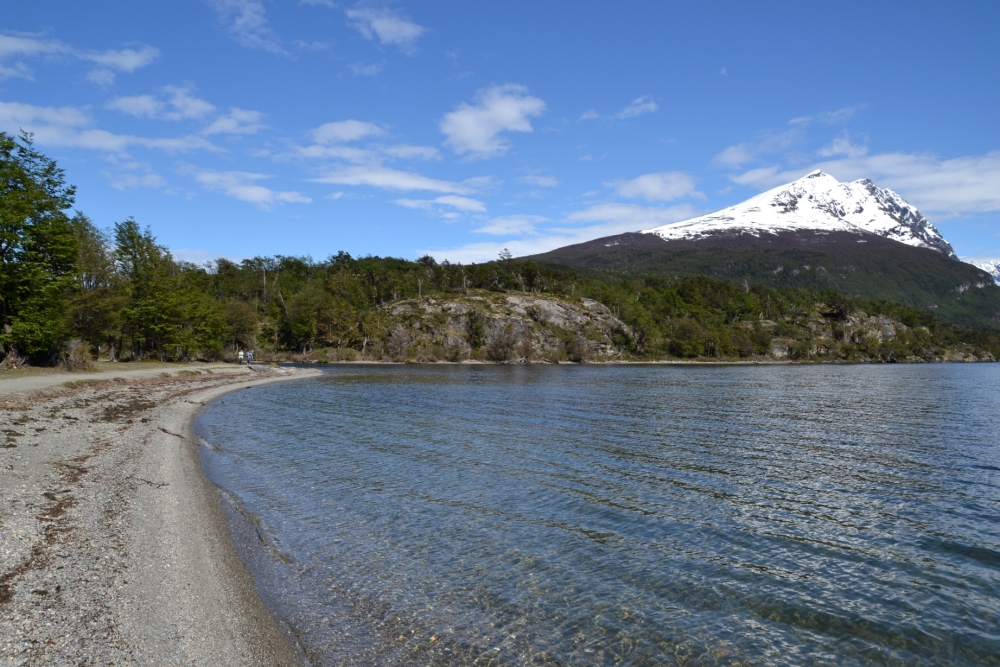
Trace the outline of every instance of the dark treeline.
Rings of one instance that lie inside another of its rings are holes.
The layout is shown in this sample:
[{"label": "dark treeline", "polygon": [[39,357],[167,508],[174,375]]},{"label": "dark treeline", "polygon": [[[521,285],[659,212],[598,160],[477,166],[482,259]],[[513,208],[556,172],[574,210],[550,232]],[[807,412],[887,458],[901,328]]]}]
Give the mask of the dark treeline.
[{"label": "dark treeline", "polygon": [[[236,349],[255,349],[272,354],[303,353],[322,348],[356,351],[370,359],[384,358],[392,332],[401,325],[387,305],[401,300],[453,298],[480,292],[546,295],[570,301],[588,298],[604,304],[623,325],[613,342],[626,358],[743,358],[769,354],[775,338],[791,341],[789,356],[803,358],[821,355],[849,358],[860,351],[868,358],[935,358],[943,348],[963,344],[1000,358],[1000,333],[945,324],[931,315],[886,302],[857,302],[836,293],[735,285],[706,278],[668,279],[653,276],[631,280],[607,279],[513,259],[506,252],[496,261],[470,265],[439,263],[429,256],[415,261],[367,256],[356,259],[343,251],[318,261],[308,257],[258,257],[237,263],[223,259],[202,267],[174,259],[146,227],[129,218],[104,231],[80,212],[70,214],[75,193],[56,164],[33,149],[29,134],[16,139],[0,132],[0,288],[3,354],[8,367],[30,359],[36,363],[84,364],[97,356],[113,359],[212,360],[231,358]],[[841,335],[854,313],[885,316],[902,325],[890,341]],[[826,321],[843,341],[833,348],[814,339],[816,317]],[[471,312],[466,336],[475,357],[477,312]]]}]

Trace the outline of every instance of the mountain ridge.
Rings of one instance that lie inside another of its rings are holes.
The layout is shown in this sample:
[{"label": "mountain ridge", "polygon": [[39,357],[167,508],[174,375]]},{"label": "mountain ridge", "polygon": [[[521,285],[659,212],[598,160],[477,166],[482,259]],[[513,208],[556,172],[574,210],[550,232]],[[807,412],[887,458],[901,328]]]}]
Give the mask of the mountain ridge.
[{"label": "mountain ridge", "polygon": [[768,191],[720,211],[660,227],[587,241],[526,258],[540,263],[627,277],[654,275],[676,278],[703,275],[744,284],[834,290],[854,298],[881,299],[934,313],[945,320],[969,326],[1000,327],[1000,287],[989,269],[960,261],[948,241],[918,210],[893,191],[878,188],[867,178],[845,184],[820,171],[788,184]]},{"label": "mountain ridge", "polygon": [[878,188],[870,179],[862,179],[849,183],[842,183],[828,174],[817,170],[796,181],[774,188],[735,205],[715,212],[687,220],[641,231],[640,233],[654,234],[666,240],[697,239],[712,235],[737,233],[754,235],[801,230],[863,232],[871,233],[909,245],[937,250],[956,260],[955,251],[935,227],[913,206],[892,190]]}]

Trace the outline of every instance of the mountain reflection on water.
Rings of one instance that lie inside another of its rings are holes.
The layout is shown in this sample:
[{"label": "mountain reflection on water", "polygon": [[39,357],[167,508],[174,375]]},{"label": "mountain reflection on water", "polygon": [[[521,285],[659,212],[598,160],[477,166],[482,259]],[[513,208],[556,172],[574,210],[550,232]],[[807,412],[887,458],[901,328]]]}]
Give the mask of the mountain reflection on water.
[{"label": "mountain reflection on water", "polygon": [[[254,521],[267,549],[243,548],[266,601],[298,633],[314,665],[1000,665],[1000,365],[808,366],[632,366],[628,367],[336,366],[321,378],[249,389],[211,404],[197,422],[206,471]],[[237,533],[253,524],[233,522]]]}]

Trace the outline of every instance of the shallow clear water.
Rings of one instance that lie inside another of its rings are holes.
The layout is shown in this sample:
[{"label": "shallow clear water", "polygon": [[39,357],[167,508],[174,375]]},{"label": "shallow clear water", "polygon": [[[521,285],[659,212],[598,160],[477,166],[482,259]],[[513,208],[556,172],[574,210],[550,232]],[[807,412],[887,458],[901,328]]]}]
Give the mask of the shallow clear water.
[{"label": "shallow clear water", "polygon": [[317,379],[254,388],[216,400],[197,421],[205,469],[254,522],[266,547],[243,550],[268,604],[299,633],[313,664],[700,665],[1000,665],[1000,365],[836,366],[475,367],[461,366],[338,367]]}]

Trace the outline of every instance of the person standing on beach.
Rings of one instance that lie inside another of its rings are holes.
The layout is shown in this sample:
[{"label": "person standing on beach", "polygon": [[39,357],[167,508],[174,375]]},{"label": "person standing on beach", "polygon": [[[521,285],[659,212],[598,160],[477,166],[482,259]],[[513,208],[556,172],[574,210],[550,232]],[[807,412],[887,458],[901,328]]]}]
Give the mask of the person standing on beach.
[{"label": "person standing on beach", "polygon": [[239,364],[242,365],[244,360],[244,353],[242,349],[239,349],[238,354]]}]

